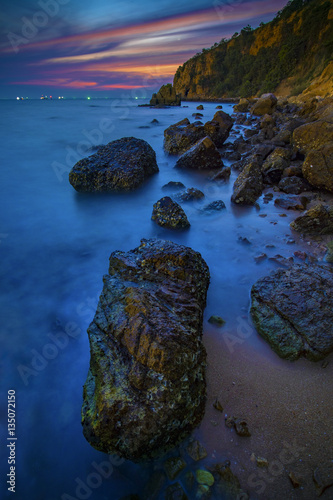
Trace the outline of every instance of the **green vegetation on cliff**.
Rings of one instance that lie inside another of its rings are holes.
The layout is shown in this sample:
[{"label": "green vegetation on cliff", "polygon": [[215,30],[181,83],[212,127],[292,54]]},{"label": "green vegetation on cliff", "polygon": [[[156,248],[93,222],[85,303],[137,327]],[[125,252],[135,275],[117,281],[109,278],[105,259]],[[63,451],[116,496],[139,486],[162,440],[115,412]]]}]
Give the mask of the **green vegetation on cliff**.
[{"label": "green vegetation on cliff", "polygon": [[229,40],[224,39],[210,49],[205,49],[178,68],[174,78],[175,92],[184,98],[225,97],[247,97],[268,92],[274,92],[280,86],[281,93],[296,95],[304,90],[315,78],[320,76],[333,58],[333,0],[291,0],[286,6],[270,23],[262,24],[255,31],[248,25]]}]

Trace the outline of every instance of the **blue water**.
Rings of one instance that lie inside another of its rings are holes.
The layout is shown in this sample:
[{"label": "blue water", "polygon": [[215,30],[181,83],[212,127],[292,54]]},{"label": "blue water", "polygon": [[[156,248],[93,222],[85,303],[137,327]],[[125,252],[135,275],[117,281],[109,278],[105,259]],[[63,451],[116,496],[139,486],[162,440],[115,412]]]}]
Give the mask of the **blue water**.
[{"label": "blue water", "polygon": [[[0,101],[2,153],[1,158],[1,195],[0,252],[2,292],[1,299],[1,429],[2,433],[0,498],[11,498],[4,480],[8,470],[4,441],[7,437],[6,410],[7,390],[16,389],[16,499],[50,500],[74,498],[117,499],[126,494],[141,492],[152,471],[160,464],[137,465],[115,459],[113,472],[101,480],[94,467],[109,458],[94,449],[83,438],[80,420],[82,390],[89,364],[89,345],[86,330],[93,317],[110,253],[115,250],[129,250],[139,245],[141,238],[157,237],[169,239],[190,246],[201,253],[209,265],[212,277],[205,317],[204,331],[207,338],[221,335],[206,321],[213,313],[223,316],[230,331],[237,326],[237,318],[247,313],[251,284],[275,266],[267,260],[258,266],[252,257],[264,251],[270,256],[280,253],[288,258],[298,247],[286,243],[290,234],[289,223],[294,214],[281,218],[273,203],[266,205],[260,200],[261,213],[267,213],[267,218],[261,218],[257,209],[232,207],[230,201],[235,172],[229,182],[218,184],[210,182],[205,175],[174,170],[175,159],[163,152],[163,130],[186,116],[191,120],[198,103],[187,103],[188,108],[151,109],[137,107],[138,100],[85,100],[41,101]],[[156,152],[160,172],[134,193],[115,195],[77,194],[68,182],[68,171],[78,159],[91,153],[90,148],[126,136],[133,136],[147,140]],[[182,204],[192,225],[188,232],[173,232],[160,228],[150,219],[154,203],[167,193],[160,188],[170,180],[181,181],[188,187],[197,187],[205,193],[205,204],[221,198],[227,206],[225,211],[209,216],[202,215],[198,201]],[[270,357],[270,349],[255,334],[247,340],[247,345]],[[212,118],[217,104],[204,103],[204,121]],[[215,445],[214,456],[218,462],[224,460],[229,452]],[[205,419],[197,434],[205,444],[208,425]],[[222,369],[208,359],[210,374]],[[241,245],[238,240],[239,236],[248,238],[252,245]],[[222,107],[231,114],[231,104]],[[159,125],[150,124],[155,117]],[[264,248],[271,243],[277,248]]]}]

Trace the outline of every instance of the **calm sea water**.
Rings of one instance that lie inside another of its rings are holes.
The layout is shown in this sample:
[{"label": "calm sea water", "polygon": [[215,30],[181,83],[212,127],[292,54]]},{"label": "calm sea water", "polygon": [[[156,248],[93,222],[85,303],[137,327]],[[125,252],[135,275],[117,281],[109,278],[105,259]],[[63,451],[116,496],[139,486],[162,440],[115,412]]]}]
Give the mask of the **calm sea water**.
[{"label": "calm sea water", "polygon": [[[205,336],[215,336],[223,343],[223,329],[219,330],[206,323],[211,314],[219,314],[225,319],[227,331],[236,331],[239,320],[248,313],[250,284],[275,266],[268,260],[258,266],[253,257],[264,251],[270,256],[280,253],[288,258],[297,246],[288,244],[290,215],[284,218],[279,217],[280,210],[260,199],[261,209],[232,207],[230,201],[235,173],[228,183],[214,184],[204,175],[182,172],[173,168],[176,160],[163,152],[163,130],[186,116],[191,119],[198,103],[187,103],[187,108],[154,109],[137,107],[138,100],[86,100],[42,101],[0,101],[2,151],[1,164],[1,197],[0,252],[2,292],[1,299],[1,429],[2,433],[0,498],[11,498],[4,480],[8,472],[7,455],[4,444],[7,437],[7,390],[16,389],[16,487],[18,499],[50,500],[74,498],[117,499],[126,494],[141,492],[152,471],[158,464],[140,465],[114,460],[114,471],[103,479],[95,467],[108,457],[93,449],[83,437],[80,420],[82,390],[89,364],[89,345],[86,330],[93,317],[110,253],[115,250],[129,250],[139,245],[141,238],[157,237],[169,239],[189,246],[201,253],[210,267],[211,279],[204,325]],[[156,151],[160,172],[135,192],[123,195],[77,194],[68,182],[68,171],[78,159],[91,153],[90,148],[126,136],[144,138]],[[151,221],[152,205],[167,193],[161,187],[170,180],[181,181],[188,187],[197,187],[205,193],[205,204],[222,198],[227,210],[209,216],[201,214],[199,202],[182,204],[192,225],[188,232],[173,232],[160,228]],[[270,356],[270,348],[255,335],[250,335],[245,344]],[[217,104],[204,103],[204,121],[212,118]],[[208,425],[205,419],[197,433],[204,443]],[[222,461],[228,454],[216,445],[215,460]],[[223,367],[212,365],[208,359],[210,370],[219,372]],[[251,245],[239,243],[239,237],[247,237]],[[222,107],[231,114],[231,104]],[[155,117],[159,122],[156,126],[150,123]]]}]

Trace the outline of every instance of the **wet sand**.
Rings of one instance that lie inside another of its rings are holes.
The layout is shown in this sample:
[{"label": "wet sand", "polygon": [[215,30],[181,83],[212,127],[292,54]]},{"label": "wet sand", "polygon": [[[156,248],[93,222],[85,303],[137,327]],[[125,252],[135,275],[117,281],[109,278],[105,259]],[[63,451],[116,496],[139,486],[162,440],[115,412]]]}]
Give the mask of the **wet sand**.
[{"label": "wet sand", "polygon": [[[323,480],[327,482],[329,473],[333,481],[333,386],[332,382],[333,368],[333,354],[326,358],[328,365],[324,368],[323,362],[314,363],[303,359],[293,362],[280,359],[254,331],[241,329],[235,324],[233,329],[225,325],[221,330],[206,324],[204,339],[208,357],[207,380],[208,397],[205,417],[196,437],[205,442],[210,463],[220,462],[226,459],[230,460],[232,470],[239,478],[242,488],[250,494],[250,498],[275,500],[288,499],[317,499],[317,491],[312,476],[318,466]],[[225,415],[245,418],[252,437],[241,437],[225,425]],[[268,468],[259,468],[251,459],[251,454],[268,459]],[[288,476],[291,471],[300,479],[301,487],[294,489]],[[216,410],[213,406],[216,396],[224,408],[223,414]],[[322,494],[323,499],[333,499],[333,486]],[[239,341],[230,348],[229,338],[225,332],[234,335]],[[241,332],[249,337],[242,340]]]}]

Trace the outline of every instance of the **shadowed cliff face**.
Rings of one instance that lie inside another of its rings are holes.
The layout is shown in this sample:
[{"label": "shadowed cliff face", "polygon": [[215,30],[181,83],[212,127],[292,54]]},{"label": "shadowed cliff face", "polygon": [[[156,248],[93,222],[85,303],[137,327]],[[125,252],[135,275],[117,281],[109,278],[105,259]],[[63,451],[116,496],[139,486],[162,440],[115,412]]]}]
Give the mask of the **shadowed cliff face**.
[{"label": "shadowed cliff face", "polygon": [[254,30],[249,26],[242,29],[240,34],[236,34],[228,41],[223,40],[209,49],[205,49],[179,67],[175,75],[173,84],[176,92],[182,98],[195,99],[223,97],[246,97],[267,92],[276,92],[280,95],[296,95],[306,90],[315,82],[310,90],[324,96],[332,95],[332,85],[330,76],[332,72],[333,32],[333,0],[293,0],[279,13],[273,21]]}]

